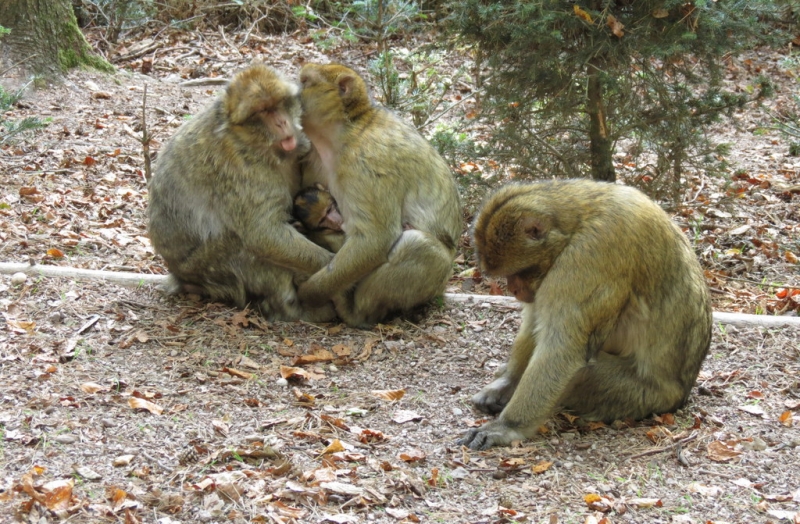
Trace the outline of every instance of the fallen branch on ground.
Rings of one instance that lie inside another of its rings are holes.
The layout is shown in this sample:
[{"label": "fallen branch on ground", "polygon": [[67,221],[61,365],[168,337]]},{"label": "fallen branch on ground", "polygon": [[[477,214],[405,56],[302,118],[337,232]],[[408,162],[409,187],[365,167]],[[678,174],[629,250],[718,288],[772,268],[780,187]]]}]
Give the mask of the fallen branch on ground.
[{"label": "fallen branch on ground", "polygon": [[[742,327],[752,326],[769,327],[776,327],[793,326],[800,327],[800,317],[758,315],[738,313],[720,312],[713,312],[714,321],[726,325],[730,325]],[[521,307],[515,298],[506,296],[461,294],[454,294],[448,293],[444,295],[447,300],[455,302],[470,302],[500,304]]]},{"label": "fallen branch on ground", "polygon": [[672,450],[681,446],[696,439],[698,435],[695,433],[670,445],[663,447],[659,448],[655,448],[633,455],[629,457],[631,460],[639,458]]},{"label": "fallen branch on ground", "polygon": [[[63,266],[38,265],[32,265],[24,263],[0,263],[0,274],[10,274],[21,272],[31,276],[60,277],[104,281],[127,287],[138,287],[145,284],[160,285],[166,283],[167,275],[160,275],[83,269]],[[800,317],[756,315],[738,313],[714,312],[714,321],[723,324],[743,327],[752,326],[769,327],[800,326]],[[447,302],[482,304],[499,304],[514,308],[521,308],[521,304],[514,297],[491,295],[482,295],[451,293],[445,293],[444,297]]]},{"label": "fallen branch on ground", "polygon": [[160,275],[85,269],[65,266],[37,265],[22,263],[0,263],[0,274],[13,274],[19,272],[25,273],[29,276],[62,277],[68,278],[105,281],[128,287],[138,287],[144,284],[152,284],[157,285],[165,283],[168,276]]}]

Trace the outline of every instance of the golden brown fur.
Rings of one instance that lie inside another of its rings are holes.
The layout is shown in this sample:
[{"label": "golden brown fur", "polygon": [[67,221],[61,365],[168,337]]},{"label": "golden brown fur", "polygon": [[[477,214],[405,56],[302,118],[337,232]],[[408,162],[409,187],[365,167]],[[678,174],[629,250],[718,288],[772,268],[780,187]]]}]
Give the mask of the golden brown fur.
[{"label": "golden brown fur", "polygon": [[[339,315],[351,326],[370,326],[394,310],[407,310],[442,293],[450,274],[461,227],[459,198],[454,180],[445,162],[414,128],[370,101],[364,81],[352,70],[343,66],[308,64],[301,70],[303,125],[313,145],[304,174],[304,184],[321,183],[327,187],[337,202],[343,219],[345,242],[330,264],[301,285],[298,292],[301,299],[313,304],[333,298]],[[405,229],[409,223],[414,229]]]},{"label": "golden brown fur", "polygon": [[300,231],[315,243],[335,253],[340,249],[344,241],[344,234],[342,228],[342,218],[337,204],[330,193],[321,184],[302,189],[295,197],[293,215],[300,225]]},{"label": "golden brown fur", "polygon": [[672,411],[685,403],[709,348],[712,322],[710,304],[701,269],[685,236],[657,205],[634,188],[583,180],[505,186],[489,198],[475,221],[474,233],[477,252],[484,274],[509,277],[509,288],[524,304],[523,321],[507,365],[497,373],[497,379],[472,398],[476,407],[500,416],[495,420],[467,433],[459,442],[479,450],[530,437],[560,405],[590,420],[638,419],[656,413]]},{"label": "golden brown fur", "polygon": [[304,310],[297,299],[295,281],[304,279],[326,265],[333,255],[300,234],[290,223],[294,195],[300,187],[299,157],[308,152],[309,144],[300,127],[300,108],[297,86],[266,65],[256,64],[238,73],[218,99],[179,128],[175,135],[160,152],[154,175],[150,182],[149,231],[153,247],[164,259],[171,274],[170,291],[190,290],[208,295],[215,299],[231,301],[241,308],[252,300],[269,319],[292,319],[327,320],[333,317],[332,306]]}]

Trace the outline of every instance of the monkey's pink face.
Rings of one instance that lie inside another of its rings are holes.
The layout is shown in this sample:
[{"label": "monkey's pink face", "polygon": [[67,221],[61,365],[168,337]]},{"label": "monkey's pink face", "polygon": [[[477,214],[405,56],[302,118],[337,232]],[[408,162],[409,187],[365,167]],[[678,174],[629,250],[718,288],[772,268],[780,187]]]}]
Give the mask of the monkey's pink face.
[{"label": "monkey's pink face", "polygon": [[293,151],[297,146],[296,131],[291,119],[287,112],[283,109],[271,107],[259,111],[258,116],[270,132],[275,138],[275,142],[283,150],[287,152]]},{"label": "monkey's pink face", "polygon": [[320,222],[319,228],[337,231],[342,231],[342,227],[343,219],[335,203],[330,203],[324,216]]},{"label": "monkey's pink face", "polygon": [[527,303],[532,303],[534,299],[535,293],[531,290],[529,285],[523,277],[517,274],[518,275],[511,275],[506,277],[508,290],[514,295],[517,300]]}]

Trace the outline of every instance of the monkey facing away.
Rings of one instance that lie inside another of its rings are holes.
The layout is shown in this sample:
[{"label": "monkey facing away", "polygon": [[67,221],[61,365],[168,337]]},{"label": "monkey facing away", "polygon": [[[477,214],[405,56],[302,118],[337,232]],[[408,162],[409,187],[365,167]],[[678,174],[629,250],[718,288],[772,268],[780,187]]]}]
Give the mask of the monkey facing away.
[{"label": "monkey facing away", "polygon": [[365,83],[352,69],[339,65],[306,64],[300,72],[303,127],[313,146],[306,160],[304,184],[323,183],[337,201],[343,221],[344,243],[331,262],[299,286],[298,293],[302,301],[315,305],[333,298],[338,315],[351,326],[370,327],[391,312],[408,310],[441,294],[451,273],[457,242],[461,232],[461,216],[458,192],[452,174],[443,159],[415,129],[388,111],[373,104],[368,95]]},{"label": "monkey facing away", "polygon": [[300,224],[302,232],[315,243],[333,252],[337,252],[341,247],[344,241],[344,234],[342,228],[342,218],[336,202],[330,193],[320,183],[316,185],[304,188],[295,196],[293,212],[293,216]]},{"label": "monkey facing away", "polygon": [[571,180],[504,186],[487,200],[475,221],[474,234],[477,255],[485,275],[506,276],[509,290],[524,304],[522,322],[506,366],[498,371],[495,380],[471,399],[483,412],[500,413],[497,419],[467,433],[459,442],[474,449],[484,449],[531,437],[558,407],[564,407],[589,420],[638,419],[679,408],[686,402],[711,342],[712,312],[702,271],[685,235],[656,204],[634,188],[585,180]]},{"label": "monkey facing away", "polygon": [[298,87],[274,70],[262,64],[255,64],[236,74],[220,97],[181,127],[161,151],[149,187],[149,232],[153,247],[165,260],[171,275],[168,292],[191,291],[232,302],[241,308],[252,300],[268,319],[283,320],[304,319],[314,321],[330,320],[335,316],[331,305],[302,309],[296,294],[296,284],[326,265],[333,258],[331,253],[307,239],[290,224],[294,195],[300,187],[299,158],[311,147],[301,131]]}]

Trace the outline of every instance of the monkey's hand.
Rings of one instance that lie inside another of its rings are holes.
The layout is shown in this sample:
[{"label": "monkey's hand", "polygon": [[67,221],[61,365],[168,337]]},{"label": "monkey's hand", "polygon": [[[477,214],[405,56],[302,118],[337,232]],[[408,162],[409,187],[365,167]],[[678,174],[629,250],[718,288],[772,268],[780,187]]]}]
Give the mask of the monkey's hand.
[{"label": "monkey's hand", "polygon": [[293,220],[289,222],[296,230],[304,235],[308,233],[308,232],[303,224],[298,220]]},{"label": "monkey's hand", "polygon": [[516,388],[519,381],[502,374],[501,375],[471,398],[472,402],[476,408],[486,413],[495,414],[499,413],[503,410],[510,400]]},{"label": "monkey's hand", "polygon": [[298,298],[303,305],[309,307],[318,307],[323,305],[329,301],[330,297],[321,292],[318,286],[313,285],[313,275],[312,278],[303,283],[298,287],[297,294]]},{"label": "monkey's hand", "polygon": [[525,439],[525,435],[510,427],[503,420],[499,419],[485,424],[479,428],[468,431],[462,438],[457,441],[458,444],[467,446],[472,449],[477,450],[486,450],[495,446],[504,446],[509,445],[512,441]]}]

